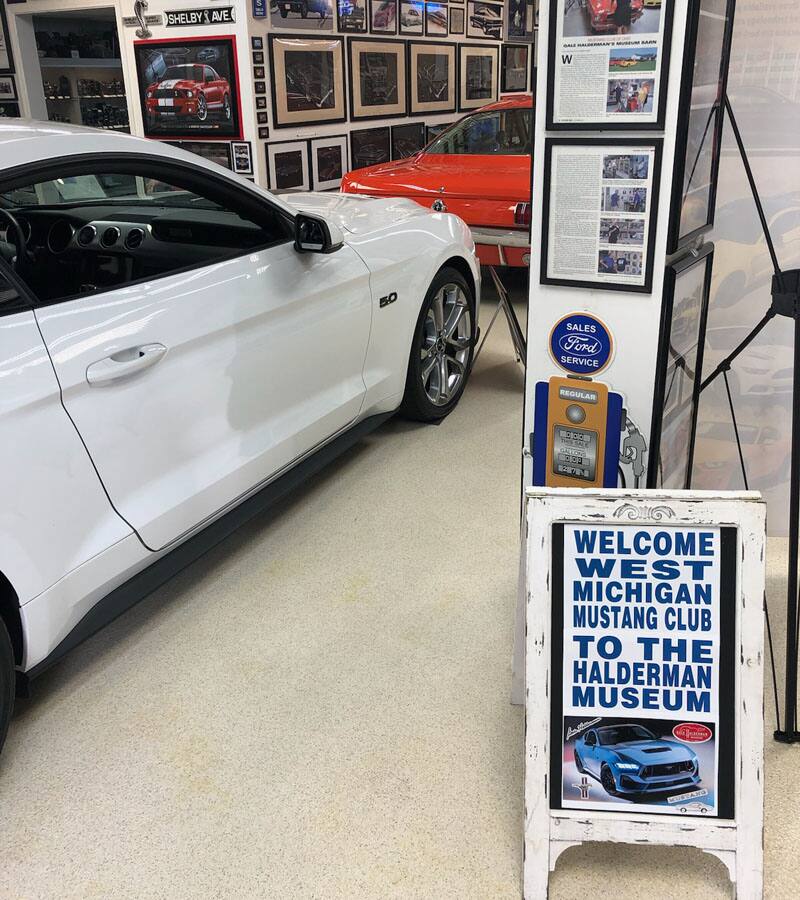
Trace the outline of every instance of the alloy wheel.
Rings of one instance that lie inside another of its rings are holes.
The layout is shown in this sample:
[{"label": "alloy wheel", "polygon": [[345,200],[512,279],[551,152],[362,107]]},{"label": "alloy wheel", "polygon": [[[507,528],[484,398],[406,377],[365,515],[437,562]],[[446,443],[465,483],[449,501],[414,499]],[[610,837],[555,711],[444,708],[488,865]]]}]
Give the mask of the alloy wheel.
[{"label": "alloy wheel", "polygon": [[423,327],[420,368],[422,384],[429,400],[436,406],[445,406],[457,393],[466,376],[472,336],[472,321],[468,299],[460,286],[452,282],[442,286],[436,294],[427,312]]},{"label": "alloy wheel", "polygon": [[616,794],[616,785],[613,774],[608,767],[604,767],[601,773],[601,783],[606,792],[611,795]]},{"label": "alloy wheel", "polygon": [[198,99],[197,116],[200,121],[205,121],[208,112],[206,100],[205,96],[201,94]]},{"label": "alloy wheel", "polygon": [[230,98],[227,94],[224,99],[224,118],[229,121],[231,117],[231,102]]}]

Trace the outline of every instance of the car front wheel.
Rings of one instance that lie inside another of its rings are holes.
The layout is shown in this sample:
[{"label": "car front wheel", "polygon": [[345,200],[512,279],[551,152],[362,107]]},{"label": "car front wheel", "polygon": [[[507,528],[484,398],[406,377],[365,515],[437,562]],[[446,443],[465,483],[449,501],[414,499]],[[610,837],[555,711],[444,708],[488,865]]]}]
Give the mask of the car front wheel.
[{"label": "car front wheel", "polygon": [[4,622],[0,618],[0,752],[4,744],[14,705],[16,682],[15,667],[13,650],[10,638]]},{"label": "car front wheel", "polygon": [[429,422],[441,420],[455,408],[466,385],[472,362],[475,337],[475,299],[473,291],[462,274],[453,268],[445,267],[435,277],[423,302],[415,330],[409,362],[404,399],[400,409],[401,413],[415,420]]},{"label": "car front wheel", "polygon": [[603,766],[601,773],[601,783],[605,791],[612,796],[616,796],[618,792],[614,776],[611,770],[608,766]]},{"label": "car front wheel", "polygon": [[198,98],[197,109],[197,118],[201,121],[205,121],[208,115],[208,110],[206,98],[203,94],[200,94]]},{"label": "car front wheel", "polygon": [[226,94],[224,98],[223,105],[223,111],[225,120],[231,120],[231,101],[230,96]]}]

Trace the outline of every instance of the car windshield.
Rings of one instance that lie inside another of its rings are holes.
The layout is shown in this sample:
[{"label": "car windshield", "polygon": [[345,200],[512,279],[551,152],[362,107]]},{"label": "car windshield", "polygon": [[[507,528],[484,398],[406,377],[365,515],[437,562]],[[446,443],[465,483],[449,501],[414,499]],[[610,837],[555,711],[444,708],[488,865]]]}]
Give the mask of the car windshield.
[{"label": "car windshield", "polygon": [[520,155],[529,155],[531,151],[531,134],[532,110],[527,108],[511,109],[480,112],[461,120],[440,135],[428,148],[426,152],[431,154]]},{"label": "car windshield", "polygon": [[218,209],[216,204],[189,191],[165,184],[157,179],[131,175],[96,175],[92,174],[60,178],[28,185],[0,194],[0,206],[7,208],[49,207],[96,201],[104,203],[113,202],[152,204],[172,207]]},{"label": "car windshield", "polygon": [[188,64],[187,65],[173,66],[168,67],[161,77],[161,80],[186,80],[203,81],[203,66]]},{"label": "car windshield", "polygon": [[601,746],[609,746],[621,743],[645,740],[656,740],[655,735],[647,729],[638,725],[620,725],[622,726],[605,727],[598,729],[599,742]]}]

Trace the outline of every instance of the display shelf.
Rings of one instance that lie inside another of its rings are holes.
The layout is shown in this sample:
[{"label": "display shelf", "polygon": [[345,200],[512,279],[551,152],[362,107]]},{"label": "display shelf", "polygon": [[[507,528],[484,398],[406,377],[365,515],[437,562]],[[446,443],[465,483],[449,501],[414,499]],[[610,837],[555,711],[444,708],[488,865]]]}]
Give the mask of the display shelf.
[{"label": "display shelf", "polygon": [[39,61],[41,68],[113,68],[122,69],[122,61],[118,58],[70,58],[40,57]]}]

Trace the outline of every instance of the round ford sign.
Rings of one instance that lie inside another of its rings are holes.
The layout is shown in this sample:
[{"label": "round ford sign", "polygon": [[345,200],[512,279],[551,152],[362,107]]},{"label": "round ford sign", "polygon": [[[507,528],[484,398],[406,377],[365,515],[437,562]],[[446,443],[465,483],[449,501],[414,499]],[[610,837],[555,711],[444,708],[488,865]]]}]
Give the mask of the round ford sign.
[{"label": "round ford sign", "polygon": [[558,321],[551,331],[549,344],[551,354],[555,362],[564,370],[577,375],[592,376],[603,370],[610,362],[613,351],[613,340],[607,328],[599,319],[584,313],[571,313]]}]

